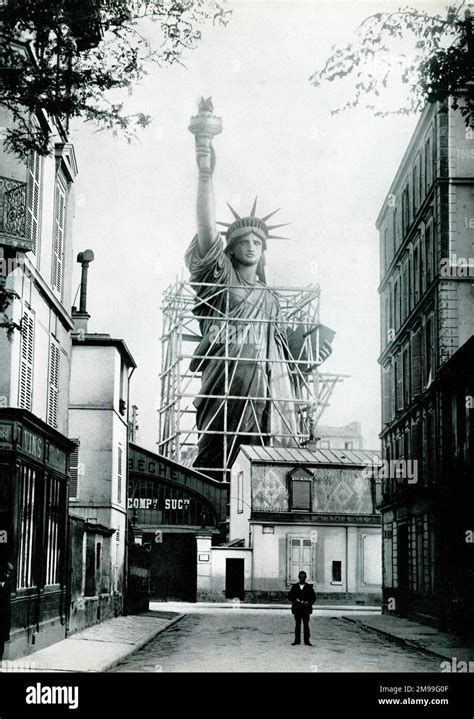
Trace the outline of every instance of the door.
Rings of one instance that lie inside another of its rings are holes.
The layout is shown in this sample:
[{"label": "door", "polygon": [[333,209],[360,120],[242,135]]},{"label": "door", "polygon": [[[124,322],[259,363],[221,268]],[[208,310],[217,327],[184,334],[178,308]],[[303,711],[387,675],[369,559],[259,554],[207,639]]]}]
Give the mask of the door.
[{"label": "door", "polygon": [[155,542],[155,535],[144,535],[143,540],[150,548],[151,552],[150,583],[150,600],[182,601],[196,602],[197,576],[196,547],[195,535],[190,533],[172,533],[164,532],[161,538],[162,542]]},{"label": "door", "polygon": [[226,558],[226,573],[225,594],[226,598],[232,599],[237,598],[243,600],[244,598],[244,558]]}]

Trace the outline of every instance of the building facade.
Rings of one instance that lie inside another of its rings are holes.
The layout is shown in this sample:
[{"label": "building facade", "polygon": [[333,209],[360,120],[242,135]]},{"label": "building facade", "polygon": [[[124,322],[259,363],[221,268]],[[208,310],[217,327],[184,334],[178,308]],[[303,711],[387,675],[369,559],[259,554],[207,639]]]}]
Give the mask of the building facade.
[{"label": "building facade", "polygon": [[88,333],[83,314],[73,336],[73,344],[69,408],[70,434],[75,444],[75,449],[71,462],[71,479],[69,497],[69,510],[74,531],[71,553],[73,576],[70,600],[71,610],[69,631],[75,631],[123,612],[126,575],[127,511],[128,416],[129,382],[136,365],[125,343],[108,335]]},{"label": "building facade", "polygon": [[364,440],[360,422],[352,422],[349,424],[341,427],[337,426],[323,425],[319,424],[317,428],[317,447],[323,449],[335,449],[360,450],[364,449]]},{"label": "building facade", "polygon": [[456,483],[446,466],[442,437],[446,430],[445,384],[441,383],[441,370],[474,333],[474,286],[465,265],[474,254],[474,136],[467,130],[461,114],[438,102],[425,108],[392,184],[377,221],[380,238],[381,281],[380,286],[381,330],[382,448],[387,470],[384,477],[381,510],[383,518],[384,599],[386,608],[404,614],[414,614],[445,627],[454,625],[449,618],[458,600],[447,571],[452,550],[450,538],[454,519],[447,520],[446,501],[456,495]]},{"label": "building facade", "polygon": [[230,498],[230,521],[229,540],[226,544],[213,547],[202,531],[198,541],[198,598],[210,601],[236,599],[254,602],[269,601],[286,602],[290,585],[298,581],[298,573],[303,570],[314,585],[319,601],[340,604],[349,602],[369,605],[381,603],[381,519],[376,509],[377,489],[373,463],[378,452],[317,450],[244,446],[240,450],[232,471]]},{"label": "building facade", "polygon": [[[3,499],[2,521],[6,523],[4,541],[0,546],[0,554],[14,565],[13,579],[11,641],[6,647],[6,657],[19,656],[64,637],[66,584],[68,457],[74,447],[68,439],[68,406],[72,319],[70,315],[72,260],[72,223],[74,212],[74,181],[77,171],[74,150],[60,122],[41,114],[30,119],[40,129],[46,126],[53,129],[49,156],[43,157],[32,151],[26,163],[0,149],[0,281],[4,290],[16,293],[6,308],[6,318],[16,327],[10,337],[5,329],[0,329],[0,482]],[[18,49],[34,66],[34,57],[29,46],[18,43]],[[12,122],[11,115],[1,110],[0,125],[7,128]]]}]

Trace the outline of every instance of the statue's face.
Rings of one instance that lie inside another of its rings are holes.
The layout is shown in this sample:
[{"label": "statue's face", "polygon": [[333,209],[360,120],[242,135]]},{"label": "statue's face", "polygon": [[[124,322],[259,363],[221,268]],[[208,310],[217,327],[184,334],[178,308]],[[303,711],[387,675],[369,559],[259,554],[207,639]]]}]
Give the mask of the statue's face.
[{"label": "statue's face", "polygon": [[256,234],[251,231],[248,234],[243,236],[236,240],[232,247],[232,255],[234,260],[244,265],[250,266],[257,265],[262,255],[262,242]]}]

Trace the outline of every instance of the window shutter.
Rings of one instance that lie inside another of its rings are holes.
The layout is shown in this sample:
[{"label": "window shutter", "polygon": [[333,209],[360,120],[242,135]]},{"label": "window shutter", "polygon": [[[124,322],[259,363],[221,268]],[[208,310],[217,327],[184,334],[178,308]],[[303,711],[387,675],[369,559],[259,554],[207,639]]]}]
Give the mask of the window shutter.
[{"label": "window shutter", "polygon": [[34,343],[34,316],[25,307],[21,323],[22,329],[20,356],[20,369],[19,398],[18,403],[20,407],[31,411],[32,407],[33,375]]},{"label": "window shutter", "polygon": [[79,439],[72,439],[76,446],[70,457],[70,486],[69,497],[74,499],[78,497],[78,492],[79,462]]},{"label": "window shutter", "polygon": [[48,424],[49,424],[57,429],[58,407],[59,379],[60,359],[60,351],[58,345],[53,341],[51,341],[50,346],[49,378],[48,393]]},{"label": "window shutter", "polygon": [[421,330],[419,327],[412,335],[412,395],[413,397],[417,395],[421,392]]},{"label": "window shutter", "polygon": [[119,444],[118,449],[118,455],[117,486],[117,501],[120,505],[122,501],[122,457],[123,449]]},{"label": "window shutter", "polygon": [[39,236],[40,191],[41,166],[42,160],[41,156],[36,152],[32,151],[29,156],[28,161],[27,220],[27,237],[31,240],[33,254],[37,255],[37,251]]},{"label": "window shutter", "polygon": [[62,290],[64,244],[65,224],[66,198],[66,188],[63,180],[58,176],[56,184],[55,197],[55,211],[52,262],[52,287],[60,294]]},{"label": "window shutter", "polygon": [[391,394],[391,366],[389,362],[386,366],[382,367],[383,406],[383,422],[385,423],[389,422],[392,418]]},{"label": "window shutter", "polygon": [[397,406],[397,410],[403,410],[403,358],[402,351],[400,351],[396,359],[396,384]]}]

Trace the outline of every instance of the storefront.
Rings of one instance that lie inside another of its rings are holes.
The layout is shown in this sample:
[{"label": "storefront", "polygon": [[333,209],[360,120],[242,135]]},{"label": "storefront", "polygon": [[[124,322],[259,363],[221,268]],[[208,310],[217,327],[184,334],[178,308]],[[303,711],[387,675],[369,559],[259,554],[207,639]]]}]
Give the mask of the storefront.
[{"label": "storefront", "polygon": [[228,498],[228,487],[224,484],[166,458],[130,444],[129,449],[129,471],[127,509],[129,522],[133,528],[135,540],[151,551],[151,569],[150,592],[152,599],[177,599],[191,601],[196,599],[197,552],[196,535],[205,530],[217,543],[226,536],[226,510]]},{"label": "storefront", "polygon": [[0,410],[0,559],[14,564],[11,581],[12,591],[12,622],[10,643],[6,645],[5,658],[17,657],[39,649],[65,637],[66,619],[68,458],[74,447],[71,441],[26,410],[7,408]]}]

